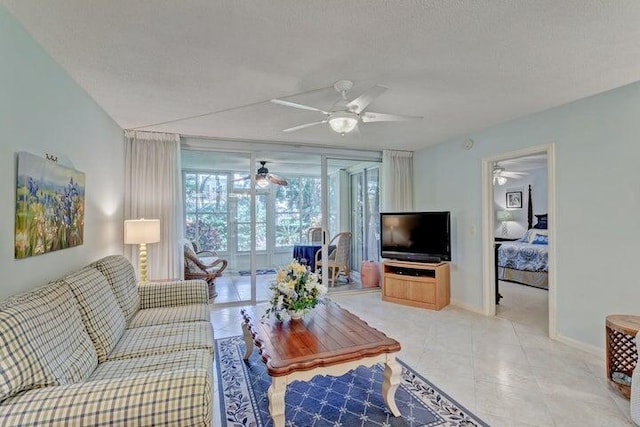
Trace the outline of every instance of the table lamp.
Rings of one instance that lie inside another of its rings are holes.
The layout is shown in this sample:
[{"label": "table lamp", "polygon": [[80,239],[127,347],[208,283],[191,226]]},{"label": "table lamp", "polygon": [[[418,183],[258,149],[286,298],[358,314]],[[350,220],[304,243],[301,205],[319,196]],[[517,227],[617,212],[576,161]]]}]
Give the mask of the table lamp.
[{"label": "table lamp", "polygon": [[512,212],[507,210],[498,210],[496,213],[496,219],[502,223],[502,235],[507,237],[508,233],[508,226],[507,222],[509,221],[513,221],[514,220],[514,216]]},{"label": "table lamp", "polygon": [[125,220],[124,227],[124,244],[139,244],[139,266],[140,282],[144,283],[148,283],[147,270],[147,253],[146,244],[160,241],[160,219],[146,219],[142,218],[133,220]]}]

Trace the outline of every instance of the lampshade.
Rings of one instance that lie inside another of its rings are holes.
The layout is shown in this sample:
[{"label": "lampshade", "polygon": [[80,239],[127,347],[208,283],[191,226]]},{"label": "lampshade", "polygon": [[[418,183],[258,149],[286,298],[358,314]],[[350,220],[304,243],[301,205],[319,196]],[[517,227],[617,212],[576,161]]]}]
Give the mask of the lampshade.
[{"label": "lampshade", "polygon": [[507,210],[498,210],[496,213],[496,217],[498,221],[502,222],[507,221],[511,221],[515,218],[514,217],[512,212]]},{"label": "lampshade", "polygon": [[348,133],[354,130],[357,124],[358,120],[356,113],[346,112],[342,112],[338,112],[332,113],[328,121],[330,126],[336,132],[342,134]]},{"label": "lampshade", "polygon": [[155,243],[160,241],[160,219],[148,219],[140,218],[142,219],[130,220],[125,220],[124,227],[124,243],[128,244]]}]

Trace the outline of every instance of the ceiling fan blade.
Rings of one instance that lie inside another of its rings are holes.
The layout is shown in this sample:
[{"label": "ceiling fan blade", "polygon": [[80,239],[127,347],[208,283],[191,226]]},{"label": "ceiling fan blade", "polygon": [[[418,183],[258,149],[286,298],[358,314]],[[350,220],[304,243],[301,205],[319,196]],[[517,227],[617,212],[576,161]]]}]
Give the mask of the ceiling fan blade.
[{"label": "ceiling fan blade", "polygon": [[289,184],[288,183],[285,179],[273,174],[268,174],[267,177],[268,180],[273,183],[279,185],[283,186],[287,186]]},{"label": "ceiling fan blade", "polygon": [[244,176],[246,177],[238,178],[233,180],[234,182],[239,181],[249,180],[252,177],[248,176]]},{"label": "ceiling fan blade", "polygon": [[324,114],[329,115],[329,113],[323,110],[314,107],[301,104],[283,100],[279,99],[271,99],[270,101],[275,104],[301,109],[320,112]]},{"label": "ceiling fan blade", "polygon": [[290,128],[284,129],[283,132],[289,132],[296,131],[302,129],[320,124],[324,124],[328,122],[327,120],[317,122],[309,123],[297,126]]},{"label": "ceiling fan blade", "polygon": [[424,118],[420,116],[398,115],[381,113],[371,112],[366,112],[360,115],[363,122],[383,122],[400,121],[404,121],[419,120]]},{"label": "ceiling fan blade", "polygon": [[513,172],[505,171],[500,174],[501,175],[508,178],[520,178],[525,175],[527,175],[526,173],[520,172]]},{"label": "ceiling fan blade", "polygon": [[365,92],[355,99],[346,104],[346,107],[350,110],[358,114],[359,114],[376,98],[386,91],[388,88],[380,85],[376,85]]}]

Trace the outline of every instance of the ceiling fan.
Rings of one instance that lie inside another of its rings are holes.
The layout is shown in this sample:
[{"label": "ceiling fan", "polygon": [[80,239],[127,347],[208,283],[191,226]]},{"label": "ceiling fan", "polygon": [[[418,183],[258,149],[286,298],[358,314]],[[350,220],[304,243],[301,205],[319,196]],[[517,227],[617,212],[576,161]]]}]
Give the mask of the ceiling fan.
[{"label": "ceiling fan", "polygon": [[327,117],[323,120],[304,124],[282,130],[285,132],[290,132],[321,124],[328,123],[332,130],[342,135],[355,130],[359,122],[365,123],[372,122],[385,122],[418,120],[424,118],[420,116],[397,115],[364,111],[373,100],[385,92],[387,88],[381,85],[377,85],[369,89],[356,98],[351,100],[347,99],[347,93],[353,86],[353,82],[348,80],[339,80],[334,85],[335,90],[340,94],[340,98],[329,111],[327,111],[314,107],[280,99],[272,99],[271,102],[280,105],[323,113]]},{"label": "ceiling fan", "polygon": [[524,172],[506,171],[505,168],[500,166],[496,163],[493,168],[493,185],[505,185],[508,179],[518,179],[528,174]]},{"label": "ceiling fan", "polygon": [[[255,176],[256,181],[256,185],[262,188],[265,188],[271,183],[283,186],[287,186],[288,182],[283,178],[276,175],[270,173],[266,166],[267,161],[259,161],[260,165],[261,165],[258,169]],[[251,178],[248,176],[240,179],[247,180]]]}]

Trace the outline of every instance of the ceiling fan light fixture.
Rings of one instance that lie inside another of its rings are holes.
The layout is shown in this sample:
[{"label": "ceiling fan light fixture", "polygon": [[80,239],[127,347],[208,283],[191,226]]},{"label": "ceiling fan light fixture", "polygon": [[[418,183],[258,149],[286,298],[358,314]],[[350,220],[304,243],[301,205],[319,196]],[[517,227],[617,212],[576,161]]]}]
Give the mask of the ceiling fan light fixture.
[{"label": "ceiling fan light fixture", "polygon": [[343,135],[350,132],[354,130],[358,122],[358,116],[354,113],[343,111],[338,111],[330,115],[328,122],[332,130]]},{"label": "ceiling fan light fixture", "polygon": [[260,176],[256,177],[256,185],[261,188],[265,188],[269,186],[269,181],[266,176]]}]

